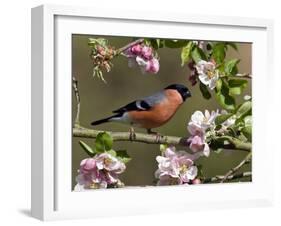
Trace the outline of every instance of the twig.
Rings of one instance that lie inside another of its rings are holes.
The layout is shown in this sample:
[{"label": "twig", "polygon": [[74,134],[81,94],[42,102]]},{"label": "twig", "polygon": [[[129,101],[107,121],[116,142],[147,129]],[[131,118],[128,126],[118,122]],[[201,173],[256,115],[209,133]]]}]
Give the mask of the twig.
[{"label": "twig", "polygon": [[237,78],[238,77],[249,79],[252,79],[252,76],[248,73],[245,73],[241,74],[236,74]]},{"label": "twig", "polygon": [[230,143],[228,144],[223,144],[225,145],[221,148],[228,149],[237,149],[247,151],[251,151],[252,147],[252,144],[248,142],[242,142],[238,139],[230,136],[218,136],[211,139],[214,141],[227,141]]},{"label": "twig", "polygon": [[222,184],[225,180],[227,180],[228,177],[232,175],[239,170],[242,166],[250,161],[252,156],[252,152],[248,153],[246,157],[235,167],[229,170],[224,176],[221,181]]},{"label": "twig", "polygon": [[77,105],[76,111],[76,115],[74,125],[74,127],[79,127],[80,125],[80,120],[79,122],[80,114],[80,97],[78,87],[78,83],[75,77],[72,78],[73,82],[73,88],[76,99]]},{"label": "twig", "polygon": [[123,47],[120,48],[116,50],[116,55],[118,55],[129,48],[137,44],[143,43],[144,41],[144,39],[138,39],[128,44]]},{"label": "twig", "polygon": [[[225,180],[229,181],[231,180],[243,178],[247,177],[251,177],[252,176],[252,172],[242,172],[244,173],[240,173],[233,175],[228,176]],[[226,177],[223,175],[219,175],[209,178],[204,179],[202,183],[210,183],[220,181]]]}]

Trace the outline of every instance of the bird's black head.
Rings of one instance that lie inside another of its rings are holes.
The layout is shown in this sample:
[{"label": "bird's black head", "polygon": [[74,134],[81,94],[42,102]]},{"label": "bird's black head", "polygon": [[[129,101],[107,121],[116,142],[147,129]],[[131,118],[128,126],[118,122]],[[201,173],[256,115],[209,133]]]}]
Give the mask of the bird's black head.
[{"label": "bird's black head", "polygon": [[185,86],[181,84],[173,84],[168,86],[164,89],[172,89],[177,90],[180,94],[184,102],[188,97],[191,97],[191,94],[188,88]]}]

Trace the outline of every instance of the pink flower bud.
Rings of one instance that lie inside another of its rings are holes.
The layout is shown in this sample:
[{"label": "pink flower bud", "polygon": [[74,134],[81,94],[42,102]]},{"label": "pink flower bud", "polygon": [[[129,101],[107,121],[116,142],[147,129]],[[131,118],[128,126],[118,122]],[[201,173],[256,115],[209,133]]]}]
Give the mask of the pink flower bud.
[{"label": "pink flower bud", "polygon": [[159,62],[156,58],[153,58],[147,62],[145,69],[145,71],[149,73],[153,73],[156,74],[159,70],[160,67]]},{"label": "pink flower bud", "polygon": [[131,47],[131,52],[136,55],[140,55],[142,51],[142,46],[139,44],[135,45]]},{"label": "pink flower bud", "polygon": [[142,51],[142,56],[146,59],[151,59],[153,57],[152,54],[152,48],[147,46],[143,46],[142,49],[141,53]]}]

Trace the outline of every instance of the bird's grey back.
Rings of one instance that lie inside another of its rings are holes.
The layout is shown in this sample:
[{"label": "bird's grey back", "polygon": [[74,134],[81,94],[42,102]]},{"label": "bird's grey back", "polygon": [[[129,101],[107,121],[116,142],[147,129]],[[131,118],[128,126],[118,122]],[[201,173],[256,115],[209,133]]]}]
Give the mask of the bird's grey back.
[{"label": "bird's grey back", "polygon": [[153,95],[145,97],[141,100],[143,100],[150,106],[152,107],[153,106],[161,102],[165,97],[164,91],[159,91],[161,92],[156,93]]}]

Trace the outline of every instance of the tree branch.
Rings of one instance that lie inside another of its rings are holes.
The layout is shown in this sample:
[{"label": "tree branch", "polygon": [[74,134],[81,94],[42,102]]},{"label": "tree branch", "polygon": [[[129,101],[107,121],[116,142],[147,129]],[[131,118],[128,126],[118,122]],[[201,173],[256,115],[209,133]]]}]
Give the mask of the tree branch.
[{"label": "tree branch", "polygon": [[73,129],[73,136],[75,137],[92,138],[96,138],[99,133],[101,132],[105,132],[109,134],[110,134],[114,141],[128,141],[145,143],[150,144],[160,144],[179,145],[186,145],[186,140],[188,139],[184,137],[168,136],[162,136],[158,137],[154,134],[135,133],[134,137],[131,136],[129,132],[119,132],[105,131],[95,130],[84,128],[80,126],[80,127],[76,128],[75,126]]},{"label": "tree branch", "polygon": [[[227,177],[228,178],[224,179],[228,181],[233,180],[247,177],[251,177],[252,176],[252,172],[242,172],[244,173],[234,174],[236,175],[231,175],[227,176]],[[218,175],[210,178],[208,178],[204,179],[202,183],[209,183],[216,182],[220,181],[226,177],[224,175]]]},{"label": "tree branch", "polygon": [[75,77],[71,78],[73,79],[73,88],[76,99],[77,105],[76,111],[76,115],[74,125],[74,127],[79,127],[80,125],[80,120],[79,122],[80,114],[80,97],[78,87],[78,83]]},{"label": "tree branch", "polygon": [[[236,138],[229,136],[217,136],[213,138],[211,142],[214,141],[222,142],[226,144],[224,144],[222,148],[227,149],[238,149],[244,151],[248,151],[250,152],[252,148],[252,144],[249,142],[243,142]],[[230,143],[225,143],[225,142],[226,141]]]},{"label": "tree branch", "polygon": [[144,39],[142,38],[140,39],[138,39],[128,44],[123,47],[120,48],[116,50],[116,55],[118,55],[129,48],[137,44],[143,43],[144,41]]},{"label": "tree branch", "polygon": [[229,177],[239,170],[242,166],[250,161],[252,156],[252,152],[248,153],[246,157],[235,167],[229,170],[222,179],[221,182],[222,183]]}]

